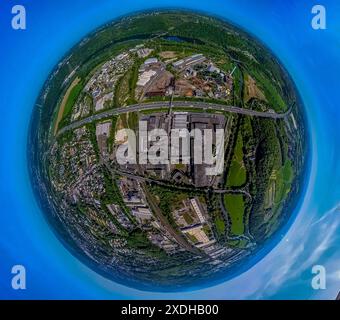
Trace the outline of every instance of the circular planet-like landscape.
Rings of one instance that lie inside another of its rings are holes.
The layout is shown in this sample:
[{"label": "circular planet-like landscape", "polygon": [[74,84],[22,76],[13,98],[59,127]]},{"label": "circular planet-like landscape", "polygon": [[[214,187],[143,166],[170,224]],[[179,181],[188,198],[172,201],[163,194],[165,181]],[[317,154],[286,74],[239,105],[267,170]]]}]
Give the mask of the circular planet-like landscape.
[{"label": "circular planet-like landscape", "polygon": [[306,162],[306,126],[303,107],[293,82],[273,54],[255,38],[227,22],[197,13],[170,10],[148,12],[127,16],[104,26],[88,36],[72,49],[56,67],[44,85],[33,114],[28,147],[32,182],[39,203],[51,227],[66,247],[77,257],[96,272],[112,280],[132,287],[150,290],[176,290],[192,286],[205,286],[239,274],[245,265],[284,228],[297,206],[301,195]]}]

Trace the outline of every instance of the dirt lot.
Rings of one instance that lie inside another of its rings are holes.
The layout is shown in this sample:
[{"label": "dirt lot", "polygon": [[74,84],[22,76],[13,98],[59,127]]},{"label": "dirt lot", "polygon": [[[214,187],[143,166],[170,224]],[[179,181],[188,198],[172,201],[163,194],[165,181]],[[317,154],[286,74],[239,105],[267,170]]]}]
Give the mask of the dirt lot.
[{"label": "dirt lot", "polygon": [[246,75],[245,78],[245,97],[244,99],[246,103],[249,102],[250,99],[255,98],[259,99],[260,100],[266,101],[266,99],[262,91],[257,87],[256,82],[250,75]]},{"label": "dirt lot", "polygon": [[177,57],[177,54],[173,51],[164,51],[159,54],[163,59],[172,59]]}]

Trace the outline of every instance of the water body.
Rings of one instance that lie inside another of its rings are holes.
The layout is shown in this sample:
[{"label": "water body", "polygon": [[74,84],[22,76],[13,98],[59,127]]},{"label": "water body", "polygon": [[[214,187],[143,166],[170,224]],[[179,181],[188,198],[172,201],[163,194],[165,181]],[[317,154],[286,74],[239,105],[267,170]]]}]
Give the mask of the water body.
[{"label": "water body", "polygon": [[173,41],[179,43],[183,43],[187,42],[190,43],[194,43],[202,45],[204,44],[204,42],[198,39],[189,38],[176,36],[167,36],[162,38],[169,41]]}]

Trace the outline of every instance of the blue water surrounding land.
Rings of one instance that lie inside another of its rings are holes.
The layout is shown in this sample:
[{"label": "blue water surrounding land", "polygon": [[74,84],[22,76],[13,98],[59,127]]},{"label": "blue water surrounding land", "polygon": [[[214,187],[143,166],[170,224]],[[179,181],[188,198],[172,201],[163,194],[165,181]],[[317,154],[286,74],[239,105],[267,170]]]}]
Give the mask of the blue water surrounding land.
[{"label": "blue water surrounding land", "polygon": [[179,43],[184,42],[186,41],[180,38],[181,37],[173,36],[172,36],[165,37],[166,40],[178,42]]},{"label": "blue water surrounding land", "polygon": [[[327,30],[312,30],[311,25],[311,9],[313,4],[300,1],[234,1],[220,0],[202,1],[152,0],[102,1],[79,0],[71,1],[33,1],[23,0],[27,13],[27,31],[15,31],[11,29],[11,2],[0,3],[0,31],[2,46],[0,53],[0,102],[2,114],[2,122],[0,128],[0,197],[1,201],[0,242],[0,298],[121,298],[137,298],[237,299],[328,298],[333,300],[340,289],[340,253],[337,246],[340,240],[340,183],[340,141],[339,137],[340,113],[338,102],[338,80],[340,68],[340,3],[335,0],[323,0],[327,10]],[[143,292],[110,282],[89,269],[70,254],[53,234],[38,207],[31,188],[27,165],[26,143],[30,119],[34,104],[42,86],[51,71],[69,49],[87,34],[103,24],[117,17],[135,11],[172,6],[198,10],[221,16],[240,26],[262,40],[276,55],[288,70],[296,84],[306,108],[311,145],[310,152],[310,176],[305,182],[306,193],[295,219],[291,219],[277,246],[267,254],[273,244],[269,245],[253,267],[236,278],[210,288],[192,288],[180,293],[159,293]],[[11,288],[11,267],[16,264],[25,265],[27,272],[27,290],[15,291]],[[327,289],[318,291],[311,288],[312,270],[313,265],[323,265],[327,272]]]}]

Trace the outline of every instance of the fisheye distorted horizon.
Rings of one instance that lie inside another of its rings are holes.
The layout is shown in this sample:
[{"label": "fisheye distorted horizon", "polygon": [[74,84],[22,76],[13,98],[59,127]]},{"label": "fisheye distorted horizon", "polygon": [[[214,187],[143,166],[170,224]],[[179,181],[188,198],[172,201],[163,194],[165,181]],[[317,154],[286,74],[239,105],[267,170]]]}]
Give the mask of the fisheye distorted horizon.
[{"label": "fisheye distorted horizon", "polygon": [[199,286],[209,286],[233,277],[247,270],[265,255],[263,248],[274,240],[287,225],[297,207],[304,188],[302,182],[306,174],[307,129],[302,102],[294,84],[284,67],[262,43],[231,24],[213,17],[190,11],[164,10],[129,15],[106,25],[83,39],[58,65],[46,83],[37,103],[39,107],[33,116],[29,148],[31,176],[38,200],[51,226],[68,249],[92,269],[110,279],[140,289],[170,291]]}]

